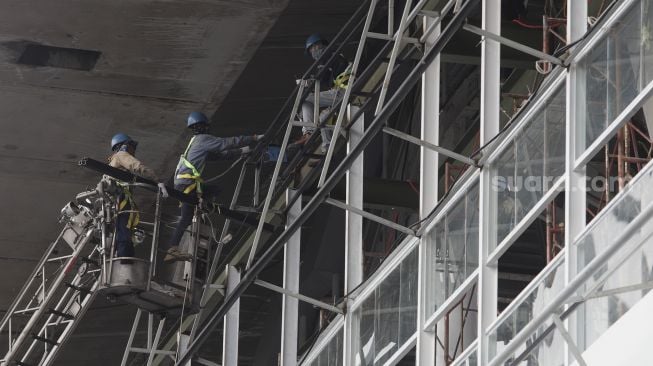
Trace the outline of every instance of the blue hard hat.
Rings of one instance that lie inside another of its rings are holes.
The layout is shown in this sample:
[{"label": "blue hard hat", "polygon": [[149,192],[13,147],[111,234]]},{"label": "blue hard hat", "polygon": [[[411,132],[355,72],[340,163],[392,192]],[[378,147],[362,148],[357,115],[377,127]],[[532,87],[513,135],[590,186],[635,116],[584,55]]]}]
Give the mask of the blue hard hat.
[{"label": "blue hard hat", "polygon": [[320,43],[327,44],[328,42],[326,39],[319,34],[318,33],[314,33],[309,36],[306,40],[305,45],[305,54],[309,55],[308,54],[309,52],[309,48],[315,44]]},{"label": "blue hard hat", "polygon": [[123,133],[117,133],[112,137],[111,142],[111,150],[115,150],[121,145],[128,142],[132,143],[135,147],[137,144],[137,142],[131,139],[131,137]]},{"label": "blue hard hat", "polygon": [[204,123],[208,124],[209,122],[208,118],[207,117],[204,113],[195,111],[190,113],[187,119],[187,127],[190,127],[196,124],[200,123]]}]

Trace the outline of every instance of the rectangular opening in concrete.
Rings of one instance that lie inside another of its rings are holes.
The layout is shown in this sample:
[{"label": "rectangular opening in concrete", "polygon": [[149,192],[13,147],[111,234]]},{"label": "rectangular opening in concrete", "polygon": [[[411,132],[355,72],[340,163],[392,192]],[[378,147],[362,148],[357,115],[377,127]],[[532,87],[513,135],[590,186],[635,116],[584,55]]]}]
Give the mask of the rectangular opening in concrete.
[{"label": "rectangular opening in concrete", "polygon": [[43,66],[88,71],[92,70],[101,54],[102,53],[98,51],[79,49],[58,47],[35,44],[28,44],[19,58],[17,63],[22,64],[36,66]]}]

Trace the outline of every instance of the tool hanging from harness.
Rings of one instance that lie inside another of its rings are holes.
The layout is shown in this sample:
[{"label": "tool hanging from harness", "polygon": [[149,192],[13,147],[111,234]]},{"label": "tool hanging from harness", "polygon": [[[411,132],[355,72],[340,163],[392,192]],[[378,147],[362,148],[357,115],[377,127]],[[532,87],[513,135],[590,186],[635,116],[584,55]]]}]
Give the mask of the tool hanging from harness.
[{"label": "tool hanging from harness", "polygon": [[178,179],[190,179],[194,181],[192,184],[185,188],[183,192],[187,194],[191,192],[196,189],[199,194],[203,193],[202,192],[201,187],[201,183],[203,183],[203,179],[201,177],[201,172],[192,165],[187,159],[187,155],[194,140],[196,136],[193,136],[190,141],[184,153],[180,157],[180,163],[184,165],[187,168],[191,170],[192,174],[188,173],[180,174],[176,175]]},{"label": "tool hanging from harness", "polygon": [[353,66],[350,62],[347,67],[343,72],[336,76],[335,80],[334,81],[334,88],[342,89],[346,89],[351,75]]},{"label": "tool hanging from harness", "polygon": [[118,204],[118,208],[119,212],[123,211],[129,203],[128,212],[129,210],[129,218],[127,224],[127,228],[131,229],[135,228],[138,224],[140,220],[140,216],[138,210],[132,197],[131,192],[128,186],[124,184],[118,183],[122,186],[123,192],[120,199]]}]

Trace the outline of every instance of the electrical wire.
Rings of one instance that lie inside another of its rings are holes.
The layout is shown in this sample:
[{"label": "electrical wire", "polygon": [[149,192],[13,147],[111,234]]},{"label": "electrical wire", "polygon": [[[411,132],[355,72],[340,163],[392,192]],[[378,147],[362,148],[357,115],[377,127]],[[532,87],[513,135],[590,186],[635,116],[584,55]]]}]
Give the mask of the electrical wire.
[{"label": "electrical wire", "polygon": [[246,157],[246,155],[241,155],[238,159],[231,164],[227,169],[218,175],[211,178],[207,179],[204,180],[205,183],[209,183],[219,179],[226,175],[227,174],[236,167],[239,163],[244,161]]}]

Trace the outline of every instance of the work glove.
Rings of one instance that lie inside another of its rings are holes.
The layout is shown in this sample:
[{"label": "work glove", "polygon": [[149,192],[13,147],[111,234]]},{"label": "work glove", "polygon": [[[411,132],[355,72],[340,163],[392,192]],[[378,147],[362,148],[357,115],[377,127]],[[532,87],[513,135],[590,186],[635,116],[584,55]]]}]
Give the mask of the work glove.
[{"label": "work glove", "polygon": [[165,186],[164,183],[158,183],[157,185],[161,194],[163,198],[165,198],[169,197],[169,195]]},{"label": "work glove", "polygon": [[255,142],[256,141],[261,141],[264,137],[264,135],[262,134],[258,135],[254,135]]},{"label": "work glove", "polygon": [[251,148],[248,146],[244,146],[246,147],[243,147],[239,149],[242,155],[243,154],[247,154],[251,152]]}]

